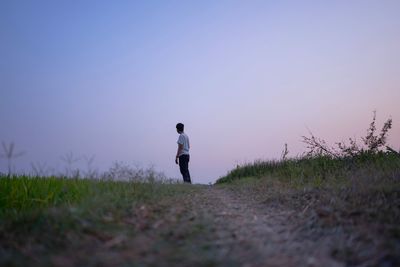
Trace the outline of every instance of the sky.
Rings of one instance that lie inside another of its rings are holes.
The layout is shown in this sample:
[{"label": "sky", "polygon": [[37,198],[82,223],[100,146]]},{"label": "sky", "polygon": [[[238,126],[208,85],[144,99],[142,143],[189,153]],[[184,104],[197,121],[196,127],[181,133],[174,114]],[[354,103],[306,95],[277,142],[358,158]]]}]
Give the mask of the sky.
[{"label": "sky", "polygon": [[[116,161],[146,168],[151,166],[171,177],[180,178],[179,168],[174,163],[177,144],[176,123],[183,122],[191,143],[190,175],[195,183],[211,183],[237,165],[260,159],[279,159],[284,145],[288,144],[289,156],[297,156],[306,150],[301,138],[310,131],[331,143],[364,136],[375,109],[379,128],[390,116],[394,122],[387,142],[396,149],[400,149],[400,1],[356,1],[163,1],[85,1],[1,0],[0,6],[0,140],[7,143],[14,142],[16,150],[26,152],[12,162],[17,172],[31,172],[31,162],[62,170],[65,164],[60,158],[70,152],[79,157],[95,155],[94,166],[100,170],[106,170]],[[7,172],[7,162],[0,157],[0,172]]]}]

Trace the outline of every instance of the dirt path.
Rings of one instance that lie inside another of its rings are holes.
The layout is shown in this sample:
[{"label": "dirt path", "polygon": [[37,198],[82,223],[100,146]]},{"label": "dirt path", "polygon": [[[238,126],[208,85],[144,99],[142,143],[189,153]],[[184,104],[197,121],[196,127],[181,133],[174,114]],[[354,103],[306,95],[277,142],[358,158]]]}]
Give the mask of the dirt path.
[{"label": "dirt path", "polygon": [[[18,247],[8,254],[0,249],[0,264],[2,254],[7,255],[15,264],[10,266],[27,266],[26,262],[30,262],[29,266],[58,266],[62,267],[85,266],[149,266],[166,267],[177,266],[204,267],[219,266],[223,267],[324,266],[398,266],[397,238],[390,238],[385,227],[373,222],[356,222],[351,218],[344,218],[330,207],[322,202],[311,207],[310,203],[318,202],[306,191],[301,191],[301,197],[312,197],[299,204],[299,197],[287,191],[281,192],[272,187],[258,188],[259,184],[248,186],[238,186],[233,185],[219,186],[179,185],[184,193],[159,198],[152,201],[133,204],[132,208],[123,213],[116,209],[118,216],[107,214],[92,221],[78,217],[70,220],[80,227],[64,231],[62,239],[58,239],[61,245],[56,248],[46,247],[46,239],[41,240],[42,236],[32,236],[29,240],[37,240],[34,246],[30,245]],[[47,239],[56,239],[57,235],[47,235]],[[52,223],[58,223],[57,216],[52,218]],[[23,255],[22,259],[14,255]]]},{"label": "dirt path", "polygon": [[329,249],[330,238],[315,240],[305,239],[301,234],[301,230],[295,222],[297,211],[279,208],[273,205],[267,205],[260,203],[251,195],[236,192],[227,188],[213,186],[201,191],[192,199],[193,207],[207,216],[209,221],[213,223],[214,240],[212,245],[218,252],[217,257],[228,266],[343,266],[343,264],[334,260],[330,255]]}]

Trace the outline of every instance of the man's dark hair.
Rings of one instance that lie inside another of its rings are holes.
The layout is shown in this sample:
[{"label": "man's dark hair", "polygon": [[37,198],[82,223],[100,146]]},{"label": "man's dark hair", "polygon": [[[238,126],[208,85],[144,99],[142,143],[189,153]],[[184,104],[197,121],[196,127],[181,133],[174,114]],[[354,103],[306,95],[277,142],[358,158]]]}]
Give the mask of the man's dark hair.
[{"label": "man's dark hair", "polygon": [[179,132],[183,132],[184,130],[184,124],[180,123],[179,122],[176,126],[176,128]]}]

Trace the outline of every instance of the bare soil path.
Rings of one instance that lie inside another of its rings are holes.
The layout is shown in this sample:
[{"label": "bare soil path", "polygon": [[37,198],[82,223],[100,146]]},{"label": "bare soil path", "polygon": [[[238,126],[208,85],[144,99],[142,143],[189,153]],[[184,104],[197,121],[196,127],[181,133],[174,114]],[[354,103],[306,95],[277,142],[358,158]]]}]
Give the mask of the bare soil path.
[{"label": "bare soil path", "polygon": [[[270,184],[247,184],[241,185],[217,185],[213,186],[193,185],[179,185],[184,193],[171,195],[167,197],[161,196],[154,201],[133,203],[131,208],[122,212],[118,207],[93,220],[70,215],[69,220],[76,227],[66,228],[60,233],[46,231],[38,236],[36,232],[26,234],[26,241],[16,244],[15,234],[9,237],[0,248],[0,263],[14,263],[3,266],[58,266],[62,267],[85,266],[122,266],[143,267],[152,266],[169,267],[174,266],[203,267],[220,266],[224,267],[325,266],[381,266],[390,267],[399,266],[399,233],[397,224],[392,225],[379,223],[375,220],[365,221],[358,211],[350,211],[346,208],[339,210],[330,204],[331,198],[327,191],[303,190],[292,191]],[[57,215],[57,209],[46,221],[52,230],[57,229],[50,224],[58,225],[65,217]],[[56,239],[56,247],[47,244],[54,244]]]},{"label": "bare soil path", "polygon": [[[396,252],[392,245],[384,247],[387,237],[379,232],[381,228],[369,224],[361,225],[345,221],[329,208],[317,205],[301,204],[298,209],[279,200],[274,192],[268,192],[264,188],[258,191],[251,187],[241,186],[227,186],[188,186],[189,193],[152,204],[137,206],[129,217],[123,220],[123,229],[134,228],[134,233],[126,235],[122,230],[93,244],[93,239],[88,239],[91,244],[79,243],[80,252],[74,247],[64,251],[51,262],[51,266],[159,266],[163,267],[180,266],[265,267],[286,266],[322,266],[326,267],[353,266],[398,266]],[[282,194],[290,204],[299,200]],[[308,203],[315,203],[312,198]]]},{"label": "bare soil path", "polygon": [[303,238],[301,228],[296,220],[296,214],[302,212],[263,203],[259,202],[253,195],[236,192],[225,187],[212,186],[201,191],[191,199],[192,207],[203,213],[212,224],[214,236],[212,247],[218,251],[217,257],[222,265],[233,266],[337,266],[344,266],[344,264],[332,258],[330,242],[337,242],[334,234],[316,240]]}]

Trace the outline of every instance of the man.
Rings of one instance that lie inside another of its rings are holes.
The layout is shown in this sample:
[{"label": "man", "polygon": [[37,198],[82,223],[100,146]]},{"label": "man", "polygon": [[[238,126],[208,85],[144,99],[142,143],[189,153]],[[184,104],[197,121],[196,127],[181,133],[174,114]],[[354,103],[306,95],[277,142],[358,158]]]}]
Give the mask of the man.
[{"label": "man", "polygon": [[188,166],[190,157],[189,154],[190,145],[188,136],[184,133],[184,126],[182,123],[178,123],[176,126],[177,131],[179,135],[178,141],[177,142],[178,146],[177,155],[176,153],[175,163],[179,165],[181,174],[182,174],[184,182],[189,183],[191,183],[191,180],[189,171]]}]

